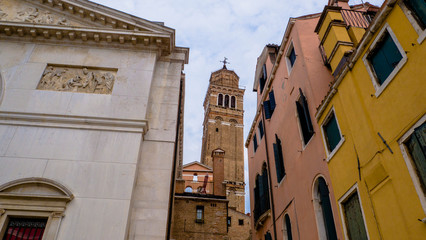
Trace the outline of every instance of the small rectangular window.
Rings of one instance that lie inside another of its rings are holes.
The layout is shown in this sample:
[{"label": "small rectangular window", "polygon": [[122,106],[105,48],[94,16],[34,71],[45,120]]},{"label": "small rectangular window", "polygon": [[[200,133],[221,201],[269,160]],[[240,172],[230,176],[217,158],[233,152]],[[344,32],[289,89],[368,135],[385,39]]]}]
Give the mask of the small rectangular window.
[{"label": "small rectangular window", "polygon": [[203,223],[204,211],[204,206],[196,206],[196,222],[199,223]]},{"label": "small rectangular window", "polygon": [[292,41],[289,46],[285,55],[286,57],[286,62],[288,73],[289,76],[291,72],[296,60],[297,56],[295,52],[294,46]]},{"label": "small rectangular window", "polygon": [[342,204],[344,212],[346,228],[349,239],[355,240],[356,239],[368,239],[365,227],[363,216],[359,199],[357,192],[355,192],[344,202]]},{"label": "small rectangular window", "polygon": [[253,145],[254,151],[255,153],[258,147],[257,138],[255,133],[253,136]]},{"label": "small rectangular window", "polygon": [[262,93],[267,79],[267,74],[266,65],[265,63],[262,67],[262,71],[259,81],[260,89],[260,93]]},{"label": "small rectangular window", "polygon": [[297,110],[303,141],[305,146],[308,143],[312,136],[313,136],[314,132],[311,120],[307,101],[301,89],[299,87],[300,97],[298,101],[296,101],[296,104]]},{"label": "small rectangular window", "polygon": [[16,240],[33,239],[42,239],[45,228],[46,227],[47,219],[29,218],[10,218],[5,234],[3,238],[4,240],[12,239]]},{"label": "small rectangular window", "polygon": [[323,128],[324,133],[328,151],[332,152],[342,139],[341,135],[336,118],[333,111],[329,116],[326,121],[324,125],[322,126]]},{"label": "small rectangular window", "polygon": [[426,7],[425,0],[404,0],[404,2],[411,11],[414,12],[414,16],[417,22],[418,22],[422,29],[425,29],[426,27]]},{"label": "small rectangular window", "polygon": [[229,228],[231,225],[231,217],[227,217],[227,224]]},{"label": "small rectangular window", "polygon": [[294,63],[296,59],[296,55],[294,49],[295,48],[292,48],[288,57],[290,62],[291,67],[293,67]]},{"label": "small rectangular window", "polygon": [[244,225],[244,220],[243,219],[239,219],[239,225]]},{"label": "small rectangular window", "polygon": [[285,172],[283,154],[282,149],[282,145],[280,140],[276,134],[275,133],[275,138],[276,138],[275,142],[273,145],[274,152],[275,162],[277,177],[277,181],[280,182],[284,177],[286,173]]},{"label": "small rectangular window", "polygon": [[264,134],[264,130],[262,121],[259,121],[258,127],[259,131],[260,139],[262,139]]}]

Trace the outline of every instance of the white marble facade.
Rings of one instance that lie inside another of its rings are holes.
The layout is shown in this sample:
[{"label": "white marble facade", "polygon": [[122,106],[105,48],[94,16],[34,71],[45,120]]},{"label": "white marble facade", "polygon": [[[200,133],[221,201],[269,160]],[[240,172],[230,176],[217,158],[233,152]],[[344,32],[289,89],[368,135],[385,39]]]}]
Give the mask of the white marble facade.
[{"label": "white marble facade", "polygon": [[[174,46],[174,30],[159,24],[140,19],[84,0],[0,0],[0,236],[2,239],[8,216],[25,216],[26,211],[49,211],[33,209],[14,209],[3,201],[2,194],[10,194],[1,187],[21,179],[44,179],[65,187],[73,196],[63,211],[56,232],[46,233],[43,239],[73,240],[106,239],[116,240],[125,239],[165,239],[168,226],[168,216],[171,188],[180,91],[183,67],[188,61],[188,49]],[[82,74],[85,68],[98,74],[98,82],[105,81],[105,72],[114,76],[112,80],[104,85],[105,92],[87,91],[84,81],[89,82]],[[72,69],[73,74],[48,73],[53,82],[62,77],[66,77],[58,88],[47,89],[38,87],[49,66]],[[40,15],[33,17],[21,9],[36,9]],[[53,15],[37,22],[45,12]],[[69,77],[80,74],[82,79]],[[57,226],[52,223],[46,227]]]}]

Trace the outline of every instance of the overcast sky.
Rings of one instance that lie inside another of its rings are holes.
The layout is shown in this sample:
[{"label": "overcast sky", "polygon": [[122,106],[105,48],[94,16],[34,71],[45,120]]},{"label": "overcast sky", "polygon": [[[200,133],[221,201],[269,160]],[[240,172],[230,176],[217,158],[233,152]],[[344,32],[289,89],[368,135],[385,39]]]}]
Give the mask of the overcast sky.
[{"label": "overcast sky", "polygon": [[[96,2],[151,21],[159,21],[176,30],[176,45],[190,48],[189,64],[185,66],[186,80],[186,91],[184,129],[184,164],[200,160],[203,116],[203,102],[211,73],[223,67],[220,62],[226,56],[229,62],[228,69],[234,70],[240,76],[240,85],[246,88],[244,99],[244,141],[245,141],[256,110],[256,95],[252,90],[256,62],[258,57],[266,44],[271,43],[280,44],[289,18],[321,12],[329,0],[197,0],[91,0]],[[248,185],[247,152],[245,148],[245,180]],[[247,185],[246,190],[246,212],[250,212],[248,202],[249,194]],[[383,0],[371,0],[370,3],[379,6],[383,3]],[[351,5],[363,3],[360,0],[349,0]]]}]

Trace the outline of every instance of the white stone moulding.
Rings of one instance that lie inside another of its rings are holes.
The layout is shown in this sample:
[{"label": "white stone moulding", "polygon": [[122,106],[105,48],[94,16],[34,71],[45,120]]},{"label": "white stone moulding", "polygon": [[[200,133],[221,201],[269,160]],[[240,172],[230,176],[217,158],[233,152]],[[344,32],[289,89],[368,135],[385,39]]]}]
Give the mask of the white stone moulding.
[{"label": "white stone moulding", "polygon": [[33,113],[9,112],[0,112],[0,125],[34,126],[78,129],[97,130],[141,133],[144,135],[148,130],[148,121],[146,120],[126,119],[110,118],[79,116],[56,115]]}]

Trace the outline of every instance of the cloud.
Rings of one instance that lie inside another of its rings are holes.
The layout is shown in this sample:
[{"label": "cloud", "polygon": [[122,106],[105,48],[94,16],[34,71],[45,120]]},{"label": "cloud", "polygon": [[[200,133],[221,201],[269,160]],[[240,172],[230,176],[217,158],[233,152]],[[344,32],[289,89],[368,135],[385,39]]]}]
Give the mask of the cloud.
[{"label": "cloud", "polygon": [[[294,17],[321,12],[328,1],[308,0],[291,1],[273,0],[260,1],[256,0],[163,0],[150,1],[144,0],[95,0],[96,2],[151,21],[159,21],[176,30],[176,45],[190,48],[189,64],[185,66],[186,80],[184,151],[184,163],[200,160],[203,116],[203,103],[211,72],[221,68],[221,61],[226,55],[231,63],[228,68],[234,70],[240,77],[240,85],[246,88],[244,104],[245,111],[244,130],[244,138],[246,138],[256,110],[256,95],[252,90],[256,61],[264,46],[269,43],[280,43],[290,16]],[[245,150],[246,198],[248,200],[248,178],[247,155]],[[371,4],[381,5],[384,0],[372,0]],[[349,4],[360,4],[361,0],[351,0]]]}]

